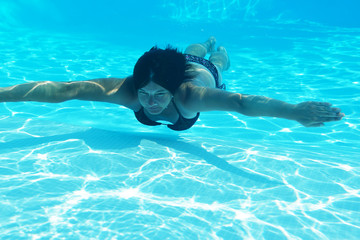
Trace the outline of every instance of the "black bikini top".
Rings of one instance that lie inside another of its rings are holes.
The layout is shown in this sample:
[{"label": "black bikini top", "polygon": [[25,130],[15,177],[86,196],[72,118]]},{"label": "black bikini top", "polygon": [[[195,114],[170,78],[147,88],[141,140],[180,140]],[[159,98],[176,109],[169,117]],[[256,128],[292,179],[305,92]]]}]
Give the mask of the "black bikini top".
[{"label": "black bikini top", "polygon": [[139,111],[135,112],[135,116],[139,122],[145,125],[152,126],[163,125],[167,125],[167,127],[173,130],[178,131],[186,130],[190,128],[195,124],[199,117],[200,113],[197,113],[196,117],[189,119],[183,117],[177,107],[174,101],[172,99],[172,102],[179,116],[178,121],[174,124],[163,124],[152,120],[147,117],[144,111],[144,110],[143,106]]}]

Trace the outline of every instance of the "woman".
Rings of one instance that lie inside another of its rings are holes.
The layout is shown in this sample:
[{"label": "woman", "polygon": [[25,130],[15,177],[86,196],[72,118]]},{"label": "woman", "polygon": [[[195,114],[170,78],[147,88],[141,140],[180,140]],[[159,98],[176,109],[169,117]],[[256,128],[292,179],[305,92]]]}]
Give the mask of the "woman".
[{"label": "woman", "polygon": [[[97,79],[85,81],[69,82],[49,82],[51,81],[27,83],[4,88],[0,88],[0,102],[34,101],[43,102],[61,102],[74,99],[83,100],[108,102],[122,105],[134,111],[136,117],[141,123],[152,126],[160,125],[159,120],[168,122],[167,126],[173,130],[186,130],[195,124],[201,112],[210,111],[231,111],[250,116],[266,116],[282,118],[297,121],[307,127],[323,126],[325,122],[341,120],[344,115],[339,108],[332,108],[330,103],[322,102],[304,102],[297,104],[291,104],[281,101],[261,96],[247,95],[225,91],[221,81],[221,73],[229,68],[229,60],[225,47],[220,47],[214,52],[216,39],[212,37],[203,43],[190,45],[183,54],[169,47],[164,50],[154,47],[140,58],[135,65],[133,75],[123,79],[115,78]],[[204,59],[207,53],[211,53],[209,61]]]}]

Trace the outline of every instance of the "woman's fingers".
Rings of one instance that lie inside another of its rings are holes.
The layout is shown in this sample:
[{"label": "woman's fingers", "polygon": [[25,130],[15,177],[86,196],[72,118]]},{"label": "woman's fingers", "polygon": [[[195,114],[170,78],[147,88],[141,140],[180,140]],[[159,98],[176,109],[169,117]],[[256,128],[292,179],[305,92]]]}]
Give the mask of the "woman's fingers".
[{"label": "woman's fingers", "polygon": [[340,108],[332,107],[331,103],[325,102],[315,102],[311,101],[309,102],[305,102],[298,104],[299,114],[299,118],[298,122],[302,124],[307,127],[318,127],[323,126],[325,122],[338,121],[342,119],[345,115],[346,114],[341,113],[341,109]]},{"label": "woman's fingers", "polygon": [[337,121],[342,119],[342,117],[322,117],[317,119],[319,120],[317,121],[322,122],[326,122]]},{"label": "woman's fingers", "polygon": [[315,105],[322,106],[326,106],[330,107],[332,104],[328,102],[311,102]]},{"label": "woman's fingers", "polygon": [[345,114],[341,113],[341,110],[322,110],[318,112],[318,116],[321,117],[343,117],[344,115]]},{"label": "woman's fingers", "polygon": [[334,118],[334,120],[339,120],[344,116],[345,116],[342,112],[341,114],[341,109],[339,108],[334,107],[332,108],[330,103],[322,102],[315,102],[314,105],[318,107],[317,108],[318,116],[320,117],[329,118],[327,117]]}]

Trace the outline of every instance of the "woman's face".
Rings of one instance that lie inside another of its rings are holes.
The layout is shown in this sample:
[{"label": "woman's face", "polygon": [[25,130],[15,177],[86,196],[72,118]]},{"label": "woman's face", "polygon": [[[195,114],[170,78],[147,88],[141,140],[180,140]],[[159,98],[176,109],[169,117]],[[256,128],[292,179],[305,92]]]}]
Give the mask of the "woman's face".
[{"label": "woman's face", "polygon": [[164,111],[165,108],[167,108],[172,98],[172,94],[167,90],[161,86],[151,81],[146,85],[138,90],[138,98],[140,103],[144,108],[147,112],[153,115],[157,115]]}]

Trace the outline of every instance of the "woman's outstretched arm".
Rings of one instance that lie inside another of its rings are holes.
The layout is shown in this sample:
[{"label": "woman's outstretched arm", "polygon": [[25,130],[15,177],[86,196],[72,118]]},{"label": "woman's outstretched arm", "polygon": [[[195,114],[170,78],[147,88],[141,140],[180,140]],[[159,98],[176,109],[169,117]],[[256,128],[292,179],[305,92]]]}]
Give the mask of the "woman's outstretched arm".
[{"label": "woman's outstretched arm", "polygon": [[237,112],[244,115],[251,116],[264,116],[282,118],[298,121],[298,122],[307,127],[313,127],[322,126],[324,122],[336,121],[341,120],[344,115],[339,108],[333,108],[330,103],[322,102],[316,102],[310,101],[297,104],[292,104],[278,100],[262,96],[233,93],[217,89],[200,87],[189,84],[189,85],[180,87],[181,96],[180,101],[184,103],[184,107],[194,112],[211,111],[228,111]]},{"label": "woman's outstretched arm", "polygon": [[104,78],[100,79],[96,79],[85,81],[63,82],[56,82],[46,81],[26,83],[8,87],[0,88],[0,102],[10,102],[31,101],[55,103],[76,99],[80,100],[97,101],[110,102],[125,105],[131,100],[130,85],[126,79],[112,78]]}]

